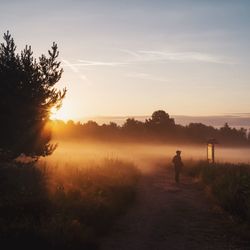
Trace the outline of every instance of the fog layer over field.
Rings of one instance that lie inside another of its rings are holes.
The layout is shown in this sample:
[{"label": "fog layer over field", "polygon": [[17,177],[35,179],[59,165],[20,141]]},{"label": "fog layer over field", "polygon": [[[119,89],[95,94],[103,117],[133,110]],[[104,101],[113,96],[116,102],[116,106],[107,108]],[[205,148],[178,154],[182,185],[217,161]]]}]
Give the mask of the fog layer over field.
[{"label": "fog layer over field", "polygon": [[[111,144],[103,143],[86,142],[66,141],[59,141],[56,151],[50,156],[45,158],[46,162],[57,166],[66,165],[70,165],[76,163],[79,167],[81,166],[91,165],[91,162],[97,162],[104,158],[117,158],[123,160],[130,161],[134,163],[142,170],[146,171],[151,168],[154,164],[159,163],[169,164],[177,149],[182,150],[182,158],[184,162],[190,160],[202,160],[206,159],[206,144],[199,146],[185,145],[141,144],[119,143],[109,143]],[[215,160],[221,162],[232,162],[236,163],[241,162],[250,163],[250,148],[224,148],[216,145],[215,152]]]}]

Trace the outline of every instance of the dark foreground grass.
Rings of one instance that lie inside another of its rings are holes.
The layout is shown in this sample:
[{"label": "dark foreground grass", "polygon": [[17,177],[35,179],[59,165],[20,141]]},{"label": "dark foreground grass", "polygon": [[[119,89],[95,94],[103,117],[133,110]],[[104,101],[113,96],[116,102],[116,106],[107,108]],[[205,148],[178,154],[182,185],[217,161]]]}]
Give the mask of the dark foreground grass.
[{"label": "dark foreground grass", "polygon": [[241,221],[250,225],[250,165],[243,164],[218,163],[211,165],[205,162],[201,162],[194,164],[190,165],[187,169],[189,175],[200,178],[202,182],[209,186],[213,195],[217,200],[218,202],[223,208],[234,216],[240,219]]},{"label": "dark foreground grass", "polygon": [[106,233],[110,228],[117,216],[124,212],[133,200],[136,190],[136,184],[139,176],[139,172],[133,164],[127,163],[117,160],[108,159],[99,164],[91,164],[87,166],[69,166],[49,168],[44,165],[40,166],[32,164],[2,164],[0,170],[0,244],[8,249],[20,248],[25,249],[96,249],[98,245],[98,238]]}]

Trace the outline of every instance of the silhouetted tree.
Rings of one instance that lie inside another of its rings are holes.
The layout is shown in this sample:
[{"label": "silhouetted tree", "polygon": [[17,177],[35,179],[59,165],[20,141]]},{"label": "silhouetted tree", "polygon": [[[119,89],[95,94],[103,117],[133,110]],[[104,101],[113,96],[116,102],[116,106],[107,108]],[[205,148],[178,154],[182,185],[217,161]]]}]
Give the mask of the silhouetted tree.
[{"label": "silhouetted tree", "polygon": [[153,135],[153,137],[161,138],[161,140],[165,140],[167,137],[168,139],[173,136],[171,134],[175,127],[175,124],[174,119],[170,118],[169,114],[162,110],[157,110],[159,111],[155,111],[152,115],[152,118],[146,120],[145,125],[147,129],[148,133]]},{"label": "silhouetted tree", "polygon": [[128,118],[122,126],[122,130],[121,128],[122,134],[123,134],[125,139],[129,139],[140,140],[145,137],[146,128],[144,122],[136,120],[137,119],[132,118]]},{"label": "silhouetted tree", "polygon": [[66,89],[59,91],[54,86],[60,79],[63,71],[60,67],[60,62],[57,61],[58,55],[58,49],[57,44],[53,43],[51,50],[48,51],[48,56],[41,55],[38,60],[34,59],[31,47],[27,46],[22,50],[20,54],[16,53],[16,46],[9,32],[4,34],[4,42],[0,46],[0,112],[1,116],[0,135],[0,150],[13,159],[22,153],[32,157],[45,156],[51,154],[56,147],[50,144],[51,134],[50,129],[47,125],[50,115],[52,107],[59,108],[66,93]]},{"label": "silhouetted tree", "polygon": [[207,141],[210,138],[217,137],[216,134],[216,129],[211,126],[208,126],[201,123],[191,123],[187,126],[186,127],[186,133],[188,136],[190,140],[190,141],[203,143]]},{"label": "silhouetted tree", "polygon": [[67,126],[72,127],[72,129],[75,125],[75,122],[72,120],[68,120],[67,122]]},{"label": "silhouetted tree", "polygon": [[129,133],[134,133],[134,132],[136,133],[142,130],[143,130],[144,123],[140,121],[136,120],[133,118],[128,118],[123,125],[123,130]]},{"label": "silhouetted tree", "polygon": [[162,110],[158,110],[158,111],[153,112],[152,116],[153,117],[146,121],[150,124],[154,126],[163,127],[171,127],[175,125],[174,119],[170,118],[169,114]]}]

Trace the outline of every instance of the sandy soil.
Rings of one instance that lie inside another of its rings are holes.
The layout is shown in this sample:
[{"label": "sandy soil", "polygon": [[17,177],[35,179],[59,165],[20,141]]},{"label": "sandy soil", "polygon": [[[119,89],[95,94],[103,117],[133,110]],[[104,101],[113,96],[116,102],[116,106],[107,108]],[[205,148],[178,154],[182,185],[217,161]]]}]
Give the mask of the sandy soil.
[{"label": "sandy soil", "polygon": [[234,227],[234,223],[227,214],[220,210],[213,200],[208,196],[200,184],[196,183],[190,178],[182,176],[180,184],[175,184],[173,180],[173,169],[167,167],[159,164],[150,174],[143,176],[138,187],[138,195],[135,203],[127,213],[121,218],[117,222],[111,232],[107,237],[101,240],[100,250],[142,250],[193,250],[197,249],[201,250],[214,249],[219,250],[228,249],[250,249],[250,242],[243,241],[236,236]]}]

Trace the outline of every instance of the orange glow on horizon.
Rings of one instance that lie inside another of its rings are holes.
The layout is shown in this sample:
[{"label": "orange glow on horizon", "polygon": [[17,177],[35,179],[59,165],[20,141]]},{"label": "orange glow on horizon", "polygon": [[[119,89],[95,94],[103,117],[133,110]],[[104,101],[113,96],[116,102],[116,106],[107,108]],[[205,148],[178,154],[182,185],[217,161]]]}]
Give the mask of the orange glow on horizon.
[{"label": "orange glow on horizon", "polygon": [[72,120],[72,116],[71,112],[70,112],[64,108],[63,107],[58,110],[57,109],[53,107],[51,110],[51,113],[50,118],[53,120],[61,120],[65,121]]}]

